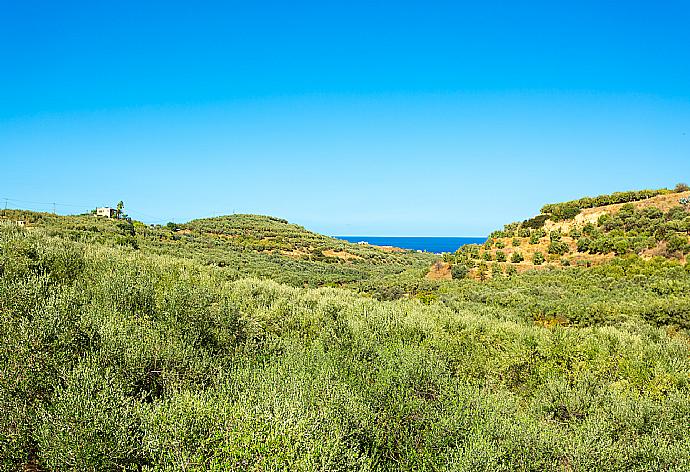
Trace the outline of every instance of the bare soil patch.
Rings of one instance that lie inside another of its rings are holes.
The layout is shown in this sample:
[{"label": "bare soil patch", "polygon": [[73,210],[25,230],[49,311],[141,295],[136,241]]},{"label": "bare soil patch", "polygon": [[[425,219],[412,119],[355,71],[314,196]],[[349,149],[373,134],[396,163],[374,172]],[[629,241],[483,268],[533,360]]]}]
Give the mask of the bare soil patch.
[{"label": "bare soil patch", "polygon": [[432,280],[452,280],[451,264],[444,262],[439,260],[432,265],[429,271],[426,275],[426,278]]}]

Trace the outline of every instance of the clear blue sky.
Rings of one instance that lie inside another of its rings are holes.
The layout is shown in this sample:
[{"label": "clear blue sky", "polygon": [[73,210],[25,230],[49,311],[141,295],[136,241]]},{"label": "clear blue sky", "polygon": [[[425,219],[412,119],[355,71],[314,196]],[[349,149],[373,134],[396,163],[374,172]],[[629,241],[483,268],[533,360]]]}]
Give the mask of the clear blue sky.
[{"label": "clear blue sky", "polygon": [[690,5],[687,1],[467,2],[332,2],[18,1],[0,0],[0,196],[20,200],[9,205],[50,210],[53,206],[27,202],[58,202],[58,212],[67,213],[124,200],[130,215],[148,221],[179,221],[235,211],[277,215],[327,234],[376,235],[483,235],[505,223],[533,215],[543,203],[620,190],[668,186],[690,179]]}]

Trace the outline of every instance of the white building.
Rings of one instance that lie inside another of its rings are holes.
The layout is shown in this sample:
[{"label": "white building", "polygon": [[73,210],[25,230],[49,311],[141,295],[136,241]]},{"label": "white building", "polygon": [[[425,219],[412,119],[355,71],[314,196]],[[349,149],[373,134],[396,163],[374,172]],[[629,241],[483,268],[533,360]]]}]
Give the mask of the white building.
[{"label": "white building", "polygon": [[114,218],[117,214],[117,210],[113,208],[107,207],[101,207],[96,209],[96,216],[111,218]]}]

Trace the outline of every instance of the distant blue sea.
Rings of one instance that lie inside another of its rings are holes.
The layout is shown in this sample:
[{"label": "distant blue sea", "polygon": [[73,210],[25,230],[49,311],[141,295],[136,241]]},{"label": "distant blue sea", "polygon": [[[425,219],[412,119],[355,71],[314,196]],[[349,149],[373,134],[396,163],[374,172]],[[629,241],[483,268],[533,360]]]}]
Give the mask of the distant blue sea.
[{"label": "distant blue sea", "polygon": [[405,237],[365,236],[337,236],[335,237],[355,243],[363,241],[373,245],[386,246],[392,246],[406,249],[419,250],[435,253],[450,252],[454,252],[460,247],[467,244],[483,244],[487,238],[483,237]]}]

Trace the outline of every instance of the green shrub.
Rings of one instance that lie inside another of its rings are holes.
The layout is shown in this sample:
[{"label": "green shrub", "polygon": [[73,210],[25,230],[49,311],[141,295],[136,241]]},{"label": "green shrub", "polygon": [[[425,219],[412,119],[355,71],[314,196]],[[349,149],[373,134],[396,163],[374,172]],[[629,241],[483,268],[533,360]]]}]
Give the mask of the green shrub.
[{"label": "green shrub", "polygon": [[497,252],[496,250],[496,261],[499,262],[505,262],[506,260],[506,254],[502,251],[498,250]]},{"label": "green shrub", "polygon": [[577,242],[577,251],[580,252],[589,252],[591,247],[593,243],[592,239],[588,237],[581,237]]},{"label": "green shrub", "polygon": [[42,462],[52,470],[72,469],[77,470],[138,470],[146,463],[141,443],[142,436],[136,399],[127,397],[114,372],[104,371],[94,366],[83,365],[68,374],[64,387],[58,387],[54,395],[54,400],[39,413],[40,426],[34,431]]},{"label": "green shrub", "polygon": [[511,256],[511,263],[519,263],[523,261],[524,261],[524,257],[518,252],[514,252]]},{"label": "green shrub", "polygon": [[468,267],[466,265],[462,264],[453,264],[451,268],[451,274],[453,279],[462,279],[466,277],[469,271]]},{"label": "green shrub", "polygon": [[550,216],[546,214],[541,214],[533,218],[526,220],[521,223],[521,227],[524,228],[535,229],[539,229],[543,227]]},{"label": "green shrub", "polygon": [[684,235],[672,234],[667,240],[667,250],[669,253],[680,252],[683,254],[690,252],[690,243],[688,243],[688,238]]},{"label": "green shrub", "polygon": [[545,262],[545,258],[543,254],[540,252],[538,251],[534,253],[533,258],[533,264],[536,265],[540,265],[544,263]]},{"label": "green shrub", "polygon": [[565,203],[559,204],[549,207],[543,207],[541,212],[546,212],[550,213],[550,219],[557,222],[565,220],[572,219],[576,216],[581,212],[581,208],[578,204],[573,202],[574,203]]},{"label": "green shrub", "polygon": [[629,241],[625,238],[615,238],[613,245],[613,249],[616,255],[624,255],[630,250],[630,246]]},{"label": "green shrub", "polygon": [[549,244],[547,252],[550,254],[563,255],[567,253],[570,249],[567,243],[560,241],[553,241]]}]

